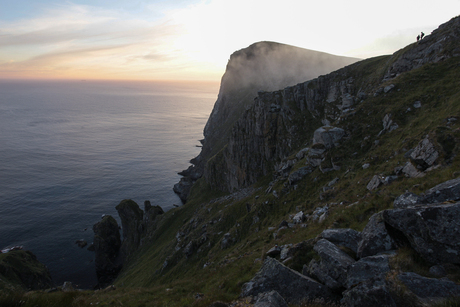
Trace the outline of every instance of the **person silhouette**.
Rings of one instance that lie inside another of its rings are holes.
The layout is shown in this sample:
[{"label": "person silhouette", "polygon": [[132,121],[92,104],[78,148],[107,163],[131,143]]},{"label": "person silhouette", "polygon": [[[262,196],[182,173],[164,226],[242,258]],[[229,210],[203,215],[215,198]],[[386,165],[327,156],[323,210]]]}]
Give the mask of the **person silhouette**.
[{"label": "person silhouette", "polygon": [[421,36],[420,39],[423,39],[424,35],[425,36],[424,32],[421,32]]},{"label": "person silhouette", "polygon": [[420,39],[420,35],[417,35],[417,43]]}]

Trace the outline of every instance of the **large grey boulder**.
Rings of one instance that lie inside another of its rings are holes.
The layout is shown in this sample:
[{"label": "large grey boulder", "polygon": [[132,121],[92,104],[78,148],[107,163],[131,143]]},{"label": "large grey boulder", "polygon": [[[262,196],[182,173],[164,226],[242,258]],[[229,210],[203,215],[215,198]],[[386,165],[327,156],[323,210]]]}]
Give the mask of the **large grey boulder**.
[{"label": "large grey boulder", "polygon": [[343,306],[352,307],[373,307],[377,306],[384,307],[396,307],[398,306],[393,297],[389,289],[389,285],[385,278],[381,276],[377,276],[377,277],[367,280],[361,283],[355,287],[343,292],[343,298],[341,302]]},{"label": "large grey boulder", "polygon": [[406,177],[411,178],[420,178],[425,176],[425,173],[418,170],[417,169],[412,163],[408,161],[404,166],[402,169],[402,172]]},{"label": "large grey boulder", "polygon": [[418,207],[411,207],[404,209],[384,210],[383,217],[386,223],[395,229],[408,240],[413,248],[425,259],[431,263],[435,264],[448,263],[460,263],[460,203],[453,204],[441,204]]},{"label": "large grey boulder", "polygon": [[301,180],[307,175],[313,172],[315,168],[309,165],[298,169],[290,174],[288,178],[290,184],[293,185]]},{"label": "large grey boulder", "polygon": [[361,240],[361,233],[355,230],[348,228],[347,229],[343,228],[344,229],[326,229],[321,233],[321,237],[335,244],[335,245],[347,247],[356,253],[358,248],[359,243]]},{"label": "large grey boulder", "polygon": [[404,272],[398,275],[398,279],[412,292],[420,298],[426,303],[434,303],[439,301],[443,299],[447,299],[453,297],[460,297],[460,285],[458,285],[452,281],[445,279],[440,279],[423,277],[415,273],[411,272]]},{"label": "large grey boulder", "polygon": [[454,179],[441,183],[430,189],[426,191],[422,203],[439,203],[449,201],[456,201],[460,200],[460,177],[455,179]]},{"label": "large grey boulder", "polygon": [[321,258],[320,266],[323,272],[338,282],[342,286],[346,285],[348,267],[356,261],[337,247],[337,246],[325,239],[321,239],[315,244],[314,249],[318,254]]},{"label": "large grey boulder", "polygon": [[277,291],[285,300],[288,304],[300,304],[305,301],[309,300],[313,300],[317,298],[323,298],[327,301],[334,301],[336,298],[328,288],[308,277],[288,268],[273,258],[266,258],[261,269],[256,274],[253,279],[242,286],[241,297],[254,296],[264,292]]},{"label": "large grey boulder", "polygon": [[269,291],[271,292],[263,293],[259,294],[255,299],[256,301],[254,305],[254,307],[288,307],[288,305],[281,295],[278,292],[274,291]]},{"label": "large grey boulder", "polygon": [[343,288],[343,285],[336,280],[330,276],[328,274],[327,270],[324,269],[320,262],[319,262],[314,259],[312,259],[307,267],[304,264],[303,274],[315,278],[332,290],[338,290]]},{"label": "large grey boulder", "polygon": [[441,203],[449,201],[460,201],[460,177],[455,179],[450,180],[437,185],[435,187],[431,188],[421,195],[419,195],[409,192],[401,195],[395,199],[394,204],[394,208],[397,209],[406,208],[412,206],[417,206],[429,204]]},{"label": "large grey boulder", "polygon": [[357,254],[358,258],[362,258],[378,254],[379,253],[388,251],[396,249],[396,245],[394,241],[387,231],[383,217],[383,213],[382,211],[371,216],[368,223],[361,233],[362,239],[359,244]]},{"label": "large grey boulder", "polygon": [[410,159],[420,166],[426,168],[433,165],[439,156],[439,154],[432,142],[427,138],[426,138],[419,142],[419,143],[416,147],[412,152],[410,156]]},{"label": "large grey boulder", "polygon": [[346,287],[349,288],[370,279],[380,276],[383,278],[386,273],[390,271],[389,260],[395,254],[382,254],[378,255],[366,257],[359,260],[354,263],[349,267],[347,276]]},{"label": "large grey boulder", "polygon": [[366,187],[369,191],[371,191],[377,188],[381,185],[382,185],[384,181],[382,179],[379,175],[374,175]]},{"label": "large grey boulder", "polygon": [[340,140],[345,136],[345,132],[343,129],[336,127],[327,126],[323,126],[315,130],[313,138],[313,144],[318,144],[316,143],[322,144],[328,149],[338,146],[340,144]]}]

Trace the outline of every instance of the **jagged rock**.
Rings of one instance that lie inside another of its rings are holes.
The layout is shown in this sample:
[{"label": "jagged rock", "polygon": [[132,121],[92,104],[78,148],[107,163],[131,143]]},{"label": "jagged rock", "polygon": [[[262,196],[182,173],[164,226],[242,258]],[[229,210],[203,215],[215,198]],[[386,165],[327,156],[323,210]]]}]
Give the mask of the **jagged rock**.
[{"label": "jagged rock", "polygon": [[384,93],[387,93],[392,90],[395,86],[394,84],[391,84],[385,87],[384,88]]},{"label": "jagged rock", "polygon": [[361,240],[361,233],[355,230],[347,228],[349,229],[327,229],[322,232],[320,236],[325,239],[335,244],[335,245],[347,247],[356,253],[358,248],[359,243]]},{"label": "jagged rock", "polygon": [[403,194],[396,198],[393,205],[395,209],[408,208],[406,207],[417,205],[415,204],[420,204],[423,199],[423,198],[411,192],[406,192],[408,193]]},{"label": "jagged rock", "polygon": [[379,136],[386,132],[390,132],[395,130],[400,127],[398,125],[397,123],[396,123],[391,119],[392,115],[390,114],[386,114],[383,119],[383,130],[377,135]]},{"label": "jagged rock", "polygon": [[427,138],[425,138],[416,146],[410,156],[411,160],[418,165],[425,169],[433,165],[439,156],[439,154],[432,142]]},{"label": "jagged rock", "polygon": [[290,253],[291,247],[292,249],[293,244],[287,244],[282,246],[280,254],[280,260],[284,260],[288,258]]},{"label": "jagged rock", "polygon": [[80,248],[84,248],[87,244],[87,242],[83,239],[78,239],[80,240],[76,240],[75,242]]},{"label": "jagged rock", "polygon": [[303,273],[304,275],[309,276],[315,278],[332,290],[338,290],[343,288],[343,285],[336,280],[330,276],[329,276],[327,271],[322,267],[320,262],[319,264],[315,259],[311,260],[308,266],[304,266]]},{"label": "jagged rock", "polygon": [[348,267],[356,261],[337,247],[337,246],[325,239],[321,239],[315,244],[314,249],[318,254],[321,258],[320,268],[329,276],[338,282],[342,286],[346,285],[347,273]]},{"label": "jagged rock", "polygon": [[325,217],[318,222],[322,222],[327,215],[329,210],[329,209],[328,205],[323,206],[325,207],[319,207],[315,208],[314,212],[312,213],[311,218],[313,221],[320,220],[321,217]]},{"label": "jagged rock", "polygon": [[383,279],[386,273],[390,271],[389,258],[394,256],[394,254],[381,254],[383,255],[378,255],[366,257],[359,260],[352,264],[348,269],[348,273],[346,282],[346,286],[348,289],[360,283],[373,278],[380,275]]},{"label": "jagged rock", "polygon": [[163,213],[164,215],[164,210],[159,206],[158,205],[154,206],[151,205],[150,201],[145,201],[144,204],[144,225],[148,232],[151,232],[155,230],[157,225],[158,221],[157,217],[162,215]]},{"label": "jagged rock", "polygon": [[120,253],[121,242],[119,228],[115,219],[109,215],[105,215],[100,222],[96,223],[93,227],[94,235],[95,261],[96,274],[98,279],[99,285],[102,287],[107,285],[115,279],[122,266],[122,261]]},{"label": "jagged rock", "polygon": [[116,208],[121,220],[123,232],[123,240],[121,250],[124,260],[125,260],[139,247],[141,240],[141,236],[144,230],[143,215],[143,211],[139,207],[137,203],[129,199],[125,199],[118,204]]},{"label": "jagged rock", "polygon": [[423,198],[422,203],[439,203],[449,201],[456,201],[460,200],[460,177],[455,179],[454,179],[441,183],[430,189],[425,192],[425,196]]},{"label": "jagged rock", "polygon": [[183,251],[183,252],[186,257],[186,258],[190,258],[195,251],[197,246],[194,240],[191,240],[186,246]]},{"label": "jagged rock", "polygon": [[385,226],[385,223],[383,217],[383,212],[379,212],[371,216],[368,223],[361,233],[362,239],[359,244],[357,254],[358,258],[362,258],[375,255],[379,253],[395,249],[396,245],[394,241],[390,236]]},{"label": "jagged rock", "polygon": [[182,177],[178,183],[177,183],[173,186],[173,190],[179,197],[184,204],[185,204],[191,190],[191,188],[194,182],[190,177]]},{"label": "jagged rock", "polygon": [[375,174],[368,184],[367,187],[368,190],[371,191],[379,187],[383,182],[380,176]]},{"label": "jagged rock", "polygon": [[413,107],[417,109],[417,108],[421,108],[421,102],[420,101],[416,101],[415,103],[414,101]]},{"label": "jagged rock", "polygon": [[308,152],[311,149],[309,148],[304,148],[302,149],[296,154],[296,158],[300,160],[305,157],[305,156]]},{"label": "jagged rock", "polygon": [[425,173],[419,171],[413,166],[411,162],[407,162],[404,166],[402,170],[402,174],[403,172],[405,176],[411,178],[417,178],[424,177],[425,175]]},{"label": "jagged rock", "polygon": [[368,163],[366,163],[361,166],[363,167],[361,168],[366,169],[370,167],[370,164]]},{"label": "jagged rock", "polygon": [[307,175],[313,172],[314,168],[313,167],[309,165],[301,168],[291,173],[288,178],[290,186],[295,184],[301,180]]},{"label": "jagged rock", "polygon": [[258,295],[255,299],[256,303],[255,301],[254,307],[288,307],[288,305],[281,295],[278,292],[274,291],[269,291],[271,292],[262,293]]},{"label": "jagged rock", "polygon": [[389,289],[389,285],[384,277],[379,276],[367,280],[361,283],[355,287],[348,290],[343,293],[343,298],[341,302],[344,306],[351,307],[372,307],[376,306],[387,307],[398,307]]},{"label": "jagged rock", "polygon": [[384,210],[383,215],[385,222],[397,231],[395,235],[399,235],[407,239],[413,248],[425,259],[429,262],[434,264],[449,263],[460,263],[460,202],[453,204],[441,204],[418,207],[411,207],[404,209]]},{"label": "jagged rock", "polygon": [[298,212],[298,213],[294,215],[293,219],[293,223],[296,224],[300,224],[304,222],[306,218],[305,213],[304,215],[303,211],[302,211]]},{"label": "jagged rock", "polygon": [[336,127],[324,126],[315,130],[313,138],[313,144],[319,143],[322,144],[328,149],[335,147],[339,145],[341,140],[345,135],[345,131],[343,129]]},{"label": "jagged rock", "polygon": [[277,291],[285,300],[288,304],[300,304],[305,301],[323,297],[327,301],[335,301],[336,298],[327,287],[319,283],[308,277],[288,268],[273,258],[266,258],[261,269],[256,274],[253,279],[242,286],[242,290],[240,297],[254,296],[264,292]]},{"label": "jagged rock", "polygon": [[433,303],[438,302],[443,299],[447,299],[453,297],[460,297],[460,286],[453,282],[449,280],[423,277],[415,273],[411,272],[403,272],[396,277],[412,292],[420,298],[427,303]]}]

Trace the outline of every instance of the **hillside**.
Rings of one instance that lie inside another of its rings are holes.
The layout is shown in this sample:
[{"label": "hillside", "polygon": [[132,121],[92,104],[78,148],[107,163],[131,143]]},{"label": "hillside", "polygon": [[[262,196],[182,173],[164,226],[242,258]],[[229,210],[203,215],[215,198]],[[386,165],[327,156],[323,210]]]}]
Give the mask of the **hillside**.
[{"label": "hillside", "polygon": [[[362,60],[325,75],[279,89],[260,89],[255,99],[236,112],[230,123],[220,125],[209,119],[206,131],[203,153],[198,160],[203,173],[195,178],[185,205],[163,213],[161,208],[146,203],[144,212],[132,201],[124,201],[117,207],[123,223],[123,268],[111,288],[95,292],[72,293],[72,305],[77,306],[182,306],[286,306],[286,302],[292,305],[325,306],[340,302],[347,306],[458,306],[460,293],[460,156],[460,17],[455,17],[422,39],[391,55]],[[29,295],[27,301],[33,306],[46,295],[38,293]],[[223,102],[221,93],[211,118],[220,112]],[[447,303],[451,295],[458,297]],[[57,303],[63,297],[53,297]]]}]

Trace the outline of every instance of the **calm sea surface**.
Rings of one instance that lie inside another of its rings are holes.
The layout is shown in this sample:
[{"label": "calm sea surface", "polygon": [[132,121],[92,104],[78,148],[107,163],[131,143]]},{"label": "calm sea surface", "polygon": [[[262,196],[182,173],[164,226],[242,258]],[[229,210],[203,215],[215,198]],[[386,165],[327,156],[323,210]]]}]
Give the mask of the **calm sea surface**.
[{"label": "calm sea surface", "polygon": [[121,200],[130,198],[137,202],[142,209],[144,200],[150,200],[153,205],[160,205],[166,211],[174,204],[180,204],[180,200],[171,189],[180,177],[176,174],[189,166],[188,161],[199,153],[199,141],[202,137],[202,131],[217,97],[218,83],[111,82],[89,81],[0,81],[0,249],[16,245],[23,245],[25,249],[31,250],[50,269],[54,282],[59,286],[65,281],[71,281],[83,288],[89,288],[97,284],[94,267],[94,253],[79,248],[74,242],[81,238],[91,243],[93,239],[92,226],[101,219],[101,214],[110,214],[118,219],[115,207]]}]

